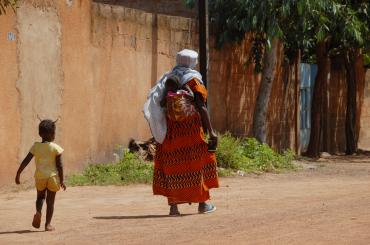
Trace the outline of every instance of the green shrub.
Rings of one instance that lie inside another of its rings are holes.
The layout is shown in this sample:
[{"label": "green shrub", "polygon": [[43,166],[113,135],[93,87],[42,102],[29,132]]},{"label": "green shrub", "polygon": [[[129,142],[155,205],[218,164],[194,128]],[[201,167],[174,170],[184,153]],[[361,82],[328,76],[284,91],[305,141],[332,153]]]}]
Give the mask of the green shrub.
[{"label": "green shrub", "polygon": [[227,169],[240,170],[248,173],[275,172],[279,172],[286,170],[295,169],[293,162],[295,155],[291,150],[286,151],[282,154],[279,154],[266,144],[262,144],[252,137],[244,140],[234,137],[229,133],[219,136],[219,146],[216,154],[219,167]]},{"label": "green shrub", "polygon": [[218,165],[219,167],[227,169],[240,169],[245,163],[245,162],[249,160],[250,159],[247,159],[244,153],[244,147],[243,147],[241,139],[233,137],[228,133],[219,136],[219,142],[216,154]]},{"label": "green shrub", "polygon": [[[289,150],[280,155],[266,144],[260,144],[257,140],[250,138],[245,140],[231,136],[230,132],[219,136],[219,145],[216,154],[218,165],[218,170],[219,176],[231,176],[236,175],[238,171],[247,173],[280,172],[286,170],[296,169],[293,162],[295,156],[293,152]],[[122,160],[118,163],[100,164],[94,164],[88,165],[84,171],[80,174],[72,175],[67,178],[67,184],[74,186],[87,185],[123,185],[139,183],[148,184],[152,182],[153,174],[153,163],[144,161],[135,153],[124,152]]]},{"label": "green shrub", "polygon": [[124,185],[130,184],[139,183],[147,184],[152,182],[153,174],[153,164],[149,162],[145,162],[135,154],[133,153],[126,152],[123,157],[123,158],[119,163],[101,164],[94,164],[88,165],[82,174],[73,175],[67,178],[67,183],[70,185]]}]

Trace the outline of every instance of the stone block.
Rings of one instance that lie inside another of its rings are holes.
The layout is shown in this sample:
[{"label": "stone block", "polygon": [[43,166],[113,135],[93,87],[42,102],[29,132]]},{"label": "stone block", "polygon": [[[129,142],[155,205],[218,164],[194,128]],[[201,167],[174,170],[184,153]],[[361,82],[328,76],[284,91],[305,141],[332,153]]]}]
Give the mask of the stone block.
[{"label": "stone block", "polygon": [[112,9],[111,5],[103,4],[99,4],[99,15],[103,17],[108,19],[113,17],[111,16],[113,16]]},{"label": "stone block", "polygon": [[166,29],[170,29],[170,21],[169,23],[170,17],[162,15],[158,15],[158,27],[161,28]]},{"label": "stone block", "polygon": [[125,15],[125,8],[121,6],[112,6],[112,17],[116,19],[117,20],[122,21],[124,19]]},{"label": "stone block", "polygon": [[144,11],[136,11],[135,16],[136,14],[136,19],[135,17],[137,24],[142,25],[144,25],[145,26],[147,22],[147,16],[151,16],[151,14],[143,12]]},{"label": "stone block", "polygon": [[149,25],[147,26],[153,25],[154,17],[155,19],[154,15],[156,14],[148,14],[144,17],[146,18],[145,21],[146,22],[145,25]]},{"label": "stone block", "polygon": [[134,9],[126,8],[124,10],[124,19],[130,21],[135,21],[135,11]]}]

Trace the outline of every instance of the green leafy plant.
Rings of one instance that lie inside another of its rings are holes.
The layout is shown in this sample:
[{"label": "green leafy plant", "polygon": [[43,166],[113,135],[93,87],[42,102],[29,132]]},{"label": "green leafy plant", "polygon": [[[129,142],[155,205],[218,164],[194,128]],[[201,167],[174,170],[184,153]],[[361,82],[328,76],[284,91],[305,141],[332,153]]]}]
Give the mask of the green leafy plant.
[{"label": "green leafy plant", "polygon": [[241,139],[233,137],[232,137],[230,133],[226,133],[226,134],[220,136],[219,139],[219,143],[218,148],[216,154],[218,165],[218,166],[223,168],[226,169],[240,169],[243,164],[244,163],[250,159],[247,159],[244,153],[244,147],[243,147]]},{"label": "green leafy plant", "polygon": [[370,68],[370,54],[365,54],[364,57],[364,63],[365,67]]},{"label": "green leafy plant", "polygon": [[73,175],[67,178],[67,183],[73,186],[76,185],[125,185],[130,184],[141,183],[146,184],[151,183],[153,175],[153,164],[149,162],[144,161],[134,153],[125,152],[121,161],[117,163],[103,164],[94,164],[88,165],[84,171],[80,174]]},{"label": "green leafy plant", "polygon": [[[234,137],[229,133],[227,133],[219,136],[219,145],[217,153],[216,153],[218,165],[221,170],[222,175],[231,175],[237,171],[240,170],[247,173],[277,172],[280,172],[286,170],[292,170],[297,169],[293,162],[295,155],[290,149],[280,154],[266,144],[262,144],[253,138],[242,139]],[[235,172],[230,172],[231,169]]]},{"label": "green leafy plant", "polygon": [[189,7],[190,8],[194,8],[196,4],[195,0],[183,0],[185,1],[185,5]]}]

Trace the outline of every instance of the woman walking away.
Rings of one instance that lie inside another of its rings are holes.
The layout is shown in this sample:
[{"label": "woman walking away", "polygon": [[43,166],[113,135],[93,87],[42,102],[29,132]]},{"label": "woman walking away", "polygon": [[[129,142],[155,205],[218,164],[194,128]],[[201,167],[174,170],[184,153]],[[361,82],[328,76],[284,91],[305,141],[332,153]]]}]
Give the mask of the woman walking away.
[{"label": "woman walking away", "polygon": [[[177,54],[177,64],[172,71],[165,74],[151,91],[144,106],[144,114],[149,123],[153,135],[158,143],[155,158],[153,186],[153,194],[167,196],[171,215],[175,216],[180,215],[177,205],[185,203],[199,203],[198,213],[210,213],[216,210],[215,206],[205,202],[210,199],[209,189],[219,187],[217,172],[215,152],[217,145],[217,136],[212,127],[206,105],[207,92],[199,72],[193,70],[197,63],[198,54],[191,50],[183,50]],[[208,144],[205,140],[205,132],[209,137]]]}]

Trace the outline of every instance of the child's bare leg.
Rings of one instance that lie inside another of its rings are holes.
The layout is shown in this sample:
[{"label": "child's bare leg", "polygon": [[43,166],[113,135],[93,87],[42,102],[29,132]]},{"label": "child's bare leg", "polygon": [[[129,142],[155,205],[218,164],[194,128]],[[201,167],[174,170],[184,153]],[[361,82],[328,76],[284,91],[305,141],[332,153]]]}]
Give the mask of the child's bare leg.
[{"label": "child's bare leg", "polygon": [[46,190],[42,190],[44,191],[37,191],[36,209],[37,212],[40,213],[42,212],[42,209],[46,194]]},{"label": "child's bare leg", "polygon": [[46,217],[45,230],[48,231],[53,231],[54,229],[55,228],[50,225],[54,210],[54,204],[55,200],[56,192],[53,192],[49,190],[47,190],[47,195],[46,200],[47,206]]},{"label": "child's bare leg", "polygon": [[37,212],[36,213],[34,216],[32,224],[32,226],[36,228],[40,228],[41,222],[41,216],[43,204],[44,203],[46,190],[42,190],[44,191],[37,191],[36,209]]}]

